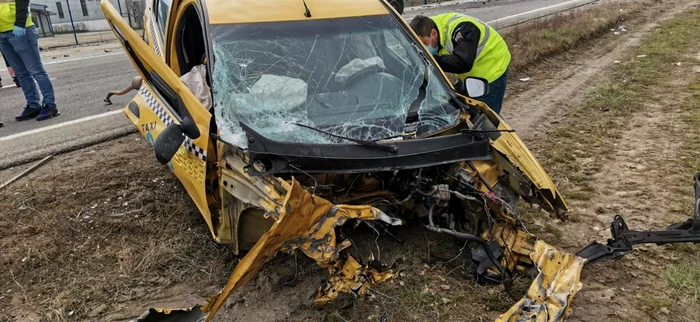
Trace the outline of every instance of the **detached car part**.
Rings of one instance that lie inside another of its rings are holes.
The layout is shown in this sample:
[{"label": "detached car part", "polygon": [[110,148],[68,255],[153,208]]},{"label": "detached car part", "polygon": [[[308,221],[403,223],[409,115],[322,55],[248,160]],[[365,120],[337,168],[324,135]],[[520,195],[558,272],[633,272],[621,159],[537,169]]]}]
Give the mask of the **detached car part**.
[{"label": "detached car part", "polygon": [[622,217],[618,215],[615,217],[611,226],[611,233],[612,237],[604,244],[594,241],[590,244],[578,252],[577,255],[587,259],[586,264],[592,264],[602,260],[608,260],[618,258],[632,251],[635,244],[651,244],[662,245],[670,243],[700,243],[700,172],[694,176],[694,212],[693,217],[682,223],[672,225],[661,231],[640,231],[630,230]]}]

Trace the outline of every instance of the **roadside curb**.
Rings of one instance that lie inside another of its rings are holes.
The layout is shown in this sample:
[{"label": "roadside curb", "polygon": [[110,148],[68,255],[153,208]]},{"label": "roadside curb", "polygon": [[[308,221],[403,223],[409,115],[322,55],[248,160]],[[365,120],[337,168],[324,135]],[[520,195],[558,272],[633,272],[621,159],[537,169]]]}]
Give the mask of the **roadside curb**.
[{"label": "roadside curb", "polygon": [[81,43],[78,45],[73,44],[57,45],[44,46],[40,46],[40,52],[42,53],[46,53],[52,51],[50,50],[59,49],[72,47],[76,48],[93,46],[97,44],[103,44],[112,43],[116,42],[116,38],[112,40],[94,41]]},{"label": "roadside curb", "polygon": [[22,157],[12,160],[4,160],[0,161],[0,171],[17,166],[23,165],[32,162],[43,159],[48,155],[58,155],[86,148],[95,145],[123,137],[139,132],[132,124],[127,125],[113,130],[96,135],[91,140],[55,149],[45,149],[33,151]]}]

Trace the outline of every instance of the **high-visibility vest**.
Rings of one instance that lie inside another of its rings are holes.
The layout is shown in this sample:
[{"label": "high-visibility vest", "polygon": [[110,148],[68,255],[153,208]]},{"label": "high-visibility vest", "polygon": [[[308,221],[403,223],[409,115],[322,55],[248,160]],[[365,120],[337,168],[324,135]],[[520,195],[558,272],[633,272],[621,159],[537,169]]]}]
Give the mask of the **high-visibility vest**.
[{"label": "high-visibility vest", "polygon": [[[14,0],[0,0],[0,32],[12,31],[15,23],[16,15],[16,4]],[[31,11],[28,7],[28,16],[25,24],[25,28],[35,26],[31,18]]]},{"label": "high-visibility vest", "polygon": [[469,72],[457,75],[460,79],[464,79],[468,76],[485,78],[490,83],[501,77],[510,64],[511,56],[507,45],[501,36],[497,33],[495,29],[478,19],[458,13],[447,13],[430,17],[436,24],[440,34],[440,42],[441,48],[437,55],[443,56],[452,54],[454,49],[453,41],[452,37],[457,26],[464,22],[469,22],[475,25],[480,31],[480,37],[476,53],[476,57],[472,68]]}]

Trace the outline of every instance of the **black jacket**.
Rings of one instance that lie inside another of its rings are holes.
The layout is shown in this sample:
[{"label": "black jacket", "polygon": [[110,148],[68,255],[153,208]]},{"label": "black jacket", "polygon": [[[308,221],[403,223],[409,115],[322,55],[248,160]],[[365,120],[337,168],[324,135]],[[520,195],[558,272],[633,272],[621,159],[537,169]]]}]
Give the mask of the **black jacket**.
[{"label": "black jacket", "polygon": [[[480,37],[480,31],[477,26],[469,22],[463,22],[457,26],[452,35],[447,35],[447,41],[451,41],[454,47],[452,55],[440,56],[434,56],[443,71],[448,73],[459,74],[465,73],[471,70],[476,58],[476,53]],[[438,48],[440,51],[442,48]]]},{"label": "black jacket", "polygon": [[16,16],[14,25],[23,28],[25,28],[26,24],[26,20],[28,19],[29,4],[29,0],[16,0]]}]

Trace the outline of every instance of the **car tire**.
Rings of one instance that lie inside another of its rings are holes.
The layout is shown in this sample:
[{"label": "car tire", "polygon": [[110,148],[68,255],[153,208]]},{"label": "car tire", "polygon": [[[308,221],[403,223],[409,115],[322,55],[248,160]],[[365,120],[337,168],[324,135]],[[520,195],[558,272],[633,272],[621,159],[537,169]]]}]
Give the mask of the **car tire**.
[{"label": "car tire", "polygon": [[389,2],[395,9],[399,14],[403,14],[404,12],[404,0],[389,0]]}]

